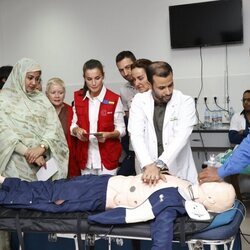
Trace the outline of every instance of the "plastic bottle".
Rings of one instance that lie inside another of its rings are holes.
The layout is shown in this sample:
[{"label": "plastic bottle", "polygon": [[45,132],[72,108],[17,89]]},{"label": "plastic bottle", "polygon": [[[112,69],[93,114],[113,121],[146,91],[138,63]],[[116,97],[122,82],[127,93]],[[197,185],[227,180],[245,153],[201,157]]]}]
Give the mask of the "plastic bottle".
[{"label": "plastic bottle", "polygon": [[215,154],[211,154],[209,157],[209,159],[207,163],[209,167],[215,167],[216,163],[216,158]]},{"label": "plastic bottle", "polygon": [[209,112],[208,108],[205,109],[204,118],[204,126],[205,128],[209,128],[211,126],[210,117],[210,110]]},{"label": "plastic bottle", "polygon": [[212,128],[216,129],[218,124],[218,118],[217,111],[213,111],[212,114]]},{"label": "plastic bottle", "polygon": [[208,160],[203,162],[202,167],[202,169],[209,167],[215,167],[216,163],[216,158],[215,154],[211,154],[210,153],[209,158]]},{"label": "plastic bottle", "polygon": [[220,109],[217,113],[217,128],[220,128],[218,129],[222,128],[223,124],[222,123],[222,112]]}]

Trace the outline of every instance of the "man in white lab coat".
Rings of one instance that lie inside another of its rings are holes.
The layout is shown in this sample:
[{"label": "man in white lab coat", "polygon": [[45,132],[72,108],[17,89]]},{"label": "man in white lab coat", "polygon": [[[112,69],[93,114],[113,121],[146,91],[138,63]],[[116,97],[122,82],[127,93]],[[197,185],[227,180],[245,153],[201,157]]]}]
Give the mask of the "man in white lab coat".
[{"label": "man in white lab coat", "polygon": [[190,144],[190,137],[193,127],[196,123],[195,105],[192,97],[182,94],[179,90],[174,90],[173,73],[171,66],[165,62],[158,61],[152,63],[147,70],[148,81],[152,84],[152,89],[144,93],[138,93],[134,98],[131,107],[128,129],[130,133],[132,145],[143,173],[142,177],[143,181],[154,185],[160,178],[164,180],[164,175],[161,174],[161,170],[167,169],[170,174],[190,181],[194,183],[197,182],[197,172],[192,155]]}]

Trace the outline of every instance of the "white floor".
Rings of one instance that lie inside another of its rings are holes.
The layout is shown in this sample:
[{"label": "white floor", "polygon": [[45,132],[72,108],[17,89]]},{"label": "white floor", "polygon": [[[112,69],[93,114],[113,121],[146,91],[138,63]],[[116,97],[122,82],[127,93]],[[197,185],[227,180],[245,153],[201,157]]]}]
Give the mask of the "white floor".
[{"label": "white floor", "polygon": [[[244,205],[245,205],[247,210],[246,214],[246,218],[245,219],[242,223],[241,226],[241,230],[243,234],[245,234],[246,239],[250,242],[250,204],[250,200],[246,201],[245,200]],[[245,239],[241,236],[242,246],[242,250],[249,250],[250,248],[249,242],[248,244]],[[248,234],[249,236],[247,236]]]}]

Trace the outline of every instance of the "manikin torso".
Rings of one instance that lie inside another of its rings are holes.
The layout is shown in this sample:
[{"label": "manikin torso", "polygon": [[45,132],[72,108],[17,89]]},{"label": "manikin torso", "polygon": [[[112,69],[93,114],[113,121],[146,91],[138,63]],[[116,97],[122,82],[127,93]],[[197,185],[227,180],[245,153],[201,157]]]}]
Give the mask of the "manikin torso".
[{"label": "manikin torso", "polygon": [[139,175],[126,177],[122,176],[116,176],[109,179],[107,190],[106,209],[114,208],[119,206],[132,208],[137,206],[143,203],[151,194],[160,189],[170,187],[178,187],[188,193],[187,187],[191,184],[189,181],[182,180],[173,176],[166,175],[166,181],[159,180],[157,184],[151,186],[145,183],[141,179],[141,174]]}]

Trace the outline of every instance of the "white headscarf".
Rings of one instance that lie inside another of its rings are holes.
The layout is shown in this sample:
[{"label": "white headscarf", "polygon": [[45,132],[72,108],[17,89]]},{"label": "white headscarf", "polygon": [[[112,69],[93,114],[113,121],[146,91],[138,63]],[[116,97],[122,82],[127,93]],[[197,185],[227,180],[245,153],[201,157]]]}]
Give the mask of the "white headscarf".
[{"label": "white headscarf", "polygon": [[36,180],[36,173],[39,168],[32,164],[28,164],[24,156],[15,151],[18,145],[24,147],[30,148],[38,146],[43,143],[49,146],[49,153],[46,158],[54,157],[58,163],[59,167],[58,172],[52,177],[55,179],[66,178],[68,169],[68,149],[67,144],[62,127],[57,114],[54,108],[46,96],[38,90],[28,94],[25,89],[25,80],[27,72],[41,71],[41,66],[32,59],[24,58],[16,63],[0,94],[0,142],[1,146],[0,151],[0,173],[5,176],[19,177],[28,180]]}]

